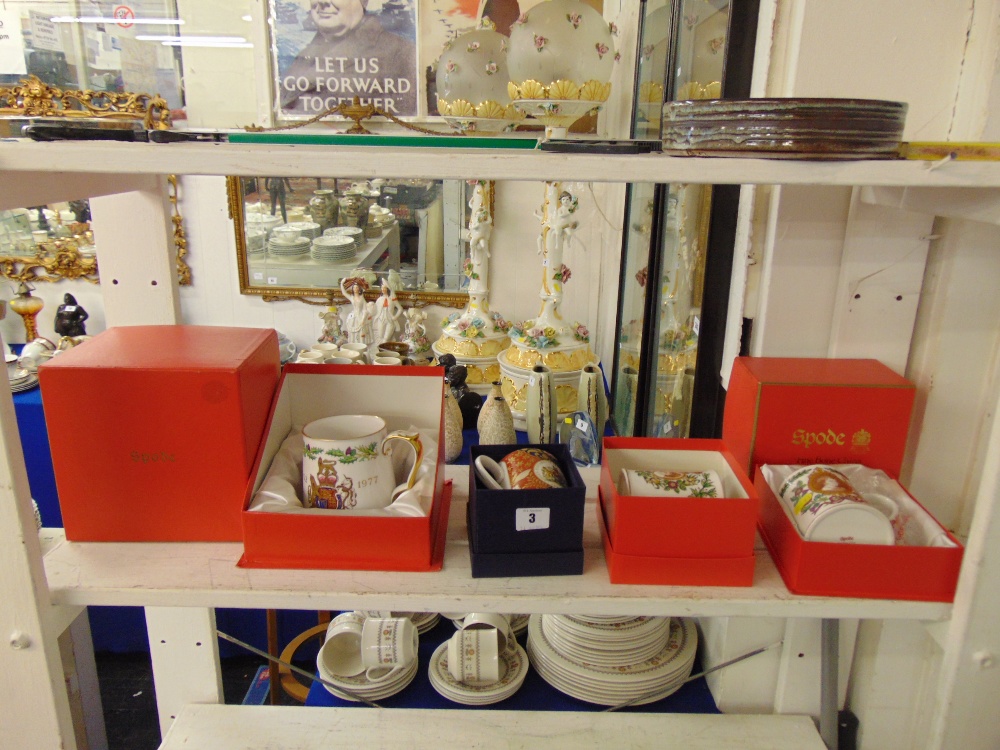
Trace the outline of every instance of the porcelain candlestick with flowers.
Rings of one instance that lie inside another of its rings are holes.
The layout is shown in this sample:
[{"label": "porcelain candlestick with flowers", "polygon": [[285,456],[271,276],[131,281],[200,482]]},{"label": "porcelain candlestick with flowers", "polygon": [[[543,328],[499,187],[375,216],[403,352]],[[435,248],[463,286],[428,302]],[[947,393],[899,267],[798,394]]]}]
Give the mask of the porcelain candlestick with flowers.
[{"label": "porcelain candlestick with flowers", "polygon": [[488,282],[491,234],[493,225],[490,205],[492,189],[487,181],[472,181],[473,193],[470,202],[471,216],[469,226],[469,256],[465,264],[465,273],[469,280],[469,302],[462,312],[454,313],[444,320],[442,336],[432,345],[436,355],[451,354],[467,369],[467,384],[471,390],[484,395],[489,394],[491,382],[501,379],[497,356],[511,344],[507,332],[510,326],[501,314],[490,310],[488,298]]},{"label": "porcelain candlestick with flowers", "polygon": [[535,215],[542,221],[542,230],[538,239],[538,252],[542,259],[541,309],[537,318],[512,325],[509,332],[511,346],[499,355],[502,391],[511,408],[516,426],[523,430],[525,425],[527,387],[533,366],[541,364],[548,367],[556,384],[557,406],[559,414],[569,414],[577,409],[578,386],[583,366],[597,361],[589,345],[589,332],[584,324],[564,320],[560,311],[565,285],[570,279],[570,270],[563,262],[564,252],[578,225],[576,214],[578,203],[576,197],[562,188],[562,183],[548,181],[543,209]]}]

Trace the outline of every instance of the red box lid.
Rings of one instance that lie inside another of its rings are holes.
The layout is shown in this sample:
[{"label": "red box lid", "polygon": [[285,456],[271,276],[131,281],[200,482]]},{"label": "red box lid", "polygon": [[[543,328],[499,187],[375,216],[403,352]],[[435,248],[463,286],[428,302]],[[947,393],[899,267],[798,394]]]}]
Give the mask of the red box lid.
[{"label": "red box lid", "polygon": [[897,476],[904,456],[915,392],[915,385],[876,360],[866,359],[759,358],[742,357],[735,360],[727,394],[723,423],[723,439],[751,477],[755,467],[764,464],[859,463]]}]

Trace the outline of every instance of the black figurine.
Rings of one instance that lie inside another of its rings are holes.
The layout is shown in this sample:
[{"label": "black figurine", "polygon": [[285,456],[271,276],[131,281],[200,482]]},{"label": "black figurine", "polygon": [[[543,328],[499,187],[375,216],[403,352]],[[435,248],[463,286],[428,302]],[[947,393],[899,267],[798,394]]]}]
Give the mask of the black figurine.
[{"label": "black figurine", "polygon": [[86,335],[85,322],[90,315],[79,305],[72,294],[66,293],[64,297],[64,302],[57,309],[54,322],[55,332],[61,337],[73,337]]},{"label": "black figurine", "polygon": [[455,356],[449,353],[448,353],[437,356],[438,364],[444,368],[446,375],[445,377],[447,381],[447,373],[449,369],[457,364]]},{"label": "black figurine", "polygon": [[446,379],[458,404],[463,416],[463,430],[473,429],[477,428],[478,417],[484,401],[480,395],[470,390],[466,384],[467,368],[463,365],[456,364],[446,370]]}]

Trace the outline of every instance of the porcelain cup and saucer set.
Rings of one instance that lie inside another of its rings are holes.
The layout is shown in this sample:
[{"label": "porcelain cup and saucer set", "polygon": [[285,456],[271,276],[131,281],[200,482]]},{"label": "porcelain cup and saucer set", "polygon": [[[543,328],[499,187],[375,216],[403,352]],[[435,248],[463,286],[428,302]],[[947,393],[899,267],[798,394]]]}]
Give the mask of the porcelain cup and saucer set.
[{"label": "porcelain cup and saucer set", "polygon": [[428,672],[431,685],[440,695],[456,703],[472,706],[489,705],[506,699],[516,693],[523,683],[528,671],[528,655],[517,642],[507,615],[491,613],[469,613],[463,619],[461,625],[452,637],[438,646],[431,657]]},{"label": "porcelain cup and saucer set", "polygon": [[419,631],[409,617],[367,617],[362,612],[344,612],[330,621],[324,642],[317,656],[317,670],[327,690],[335,696],[351,701],[384,699],[401,691],[412,681],[418,670]]}]

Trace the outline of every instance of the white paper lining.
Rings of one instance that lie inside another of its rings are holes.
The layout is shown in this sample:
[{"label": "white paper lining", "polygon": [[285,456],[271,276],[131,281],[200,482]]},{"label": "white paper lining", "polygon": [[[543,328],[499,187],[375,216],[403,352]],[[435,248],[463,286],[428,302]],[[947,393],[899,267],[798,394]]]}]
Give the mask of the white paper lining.
[{"label": "white paper lining", "polygon": [[[403,492],[388,508],[337,510],[303,507],[301,496],[303,440],[300,426],[294,426],[275,455],[264,479],[251,501],[248,510],[253,511],[292,513],[314,515],[342,514],[346,515],[395,517],[406,516],[427,516],[432,506],[438,447],[429,430],[410,427],[408,431],[418,431],[423,447],[423,457],[413,489]],[[405,480],[412,451],[392,450],[393,467],[397,484]]]},{"label": "white paper lining", "polygon": [[[829,464],[834,468],[843,473],[860,493],[879,493],[895,501],[899,510],[898,514],[892,521],[897,546],[911,546],[958,547],[948,536],[946,532],[934,518],[906,493],[900,484],[882,471],[857,464]],[[777,492],[790,474],[804,467],[800,465],[762,465],[761,472],[786,512],[791,514]]]}]

